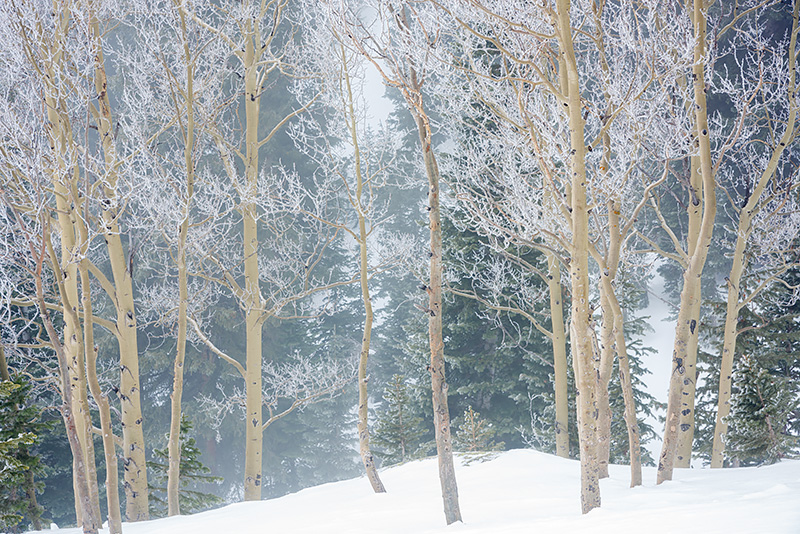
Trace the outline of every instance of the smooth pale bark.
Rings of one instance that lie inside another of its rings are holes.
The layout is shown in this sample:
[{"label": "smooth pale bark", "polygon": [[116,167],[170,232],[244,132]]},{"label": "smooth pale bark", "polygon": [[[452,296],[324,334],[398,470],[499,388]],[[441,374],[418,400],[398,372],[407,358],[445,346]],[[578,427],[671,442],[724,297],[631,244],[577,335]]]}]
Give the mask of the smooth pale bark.
[{"label": "smooth pale bark", "polygon": [[631,488],[642,484],[641,453],[640,436],[636,411],[636,405],[633,393],[631,374],[624,331],[624,318],[622,310],[614,292],[610,276],[603,275],[603,284],[605,291],[605,307],[602,314],[608,313],[612,318],[612,336],[619,367],[620,383],[624,401],[624,418],[627,430],[629,447],[629,455],[631,474]]},{"label": "smooth pale bark", "polygon": [[[63,345],[50,317],[43,289],[42,270],[42,257],[38,264],[35,280],[36,296],[43,323],[56,355],[59,366],[59,384],[62,397],[61,413],[76,469],[74,469],[76,494],[76,507],[79,511],[80,524],[84,534],[96,534],[100,525],[100,516],[95,514],[96,507],[92,504],[92,495],[86,473],[85,459],[85,450],[79,439],[79,433],[72,407],[74,403],[68,360]],[[72,315],[74,319],[77,314],[71,307],[71,303],[66,296],[65,278],[59,267],[59,263],[48,236],[43,236],[61,300],[65,305],[66,315]]]},{"label": "smooth pale bark", "polygon": [[372,326],[374,317],[369,287],[367,237],[366,218],[362,204],[364,181],[362,170],[361,153],[357,133],[357,121],[346,54],[342,46],[342,57],[344,80],[346,88],[347,108],[346,112],[348,126],[354,151],[354,168],[356,180],[355,196],[352,202],[358,219],[359,271],[360,285],[365,313],[365,320],[358,369],[358,416],[357,429],[359,441],[359,452],[368,479],[375,493],[382,493],[386,492],[375,465],[369,442],[368,411],[368,383],[367,368],[371,339]]},{"label": "smooth pale bark", "polygon": [[246,125],[245,198],[240,207],[243,227],[243,248],[245,287],[243,298],[246,332],[246,372],[245,381],[246,403],[246,434],[244,488],[244,501],[261,500],[263,434],[262,429],[262,341],[263,309],[259,284],[257,221],[257,209],[254,203],[246,199],[255,198],[259,163],[258,122],[260,108],[258,60],[255,39],[257,35],[252,27],[253,21],[248,21],[243,61],[245,70],[245,105]]},{"label": "smooth pale bark", "polygon": [[[118,482],[117,461],[111,418],[110,407],[107,396],[103,393],[98,379],[96,366],[97,356],[97,348],[94,344],[92,308],[88,269],[85,260],[81,263],[80,269],[84,334],[84,349],[86,354],[88,382],[92,395],[98,407],[106,468],[106,478],[105,483],[109,530],[110,534],[118,534],[122,533]],[[88,242],[82,236],[82,243]]]},{"label": "smooth pale bark", "polygon": [[690,343],[696,343],[690,338],[698,336],[697,318],[692,316],[695,306],[702,274],[711,240],[716,209],[716,201],[714,177],[712,166],[707,115],[706,90],[705,86],[706,20],[704,16],[705,4],[703,0],[694,0],[693,24],[695,39],[693,74],[697,152],[700,164],[699,168],[702,179],[703,213],[697,242],[694,252],[690,257],[684,274],[674,343],[663,444],[658,463],[657,484],[671,479],[677,451],[678,434],[680,430],[680,410],[684,393],[684,383],[689,381],[686,375],[685,363]]},{"label": "smooth pale bark", "polygon": [[554,387],[556,416],[555,421],[556,455],[565,458],[569,458],[569,443],[568,420],[569,412],[568,397],[566,339],[563,312],[563,304],[560,267],[557,259],[553,253],[547,253],[548,267],[548,285],[550,304],[551,326],[551,336],[554,364]]},{"label": "smooth pale bark", "polygon": [[[695,426],[694,413],[697,372],[696,368],[699,336],[691,336],[688,341],[684,365],[686,378],[684,382],[684,393],[681,397],[681,404],[678,440],[675,463],[675,468],[690,468],[693,441]],[[691,256],[695,253],[700,233],[700,227],[702,220],[703,204],[702,200],[703,188],[699,157],[693,155],[690,159],[690,174],[689,178],[690,194],[690,200],[687,206],[688,224],[687,255]],[[693,319],[699,326],[701,302],[701,284],[697,284],[691,297],[690,324]]]},{"label": "smooth pale bark", "polygon": [[5,381],[10,381],[11,379],[5,355],[4,346],[0,343],[0,380]]},{"label": "smooth pale bark", "polygon": [[100,26],[96,16],[92,13],[91,29],[95,55],[94,81],[98,104],[95,115],[104,158],[105,170],[103,189],[102,230],[106,243],[114,284],[114,294],[110,295],[117,315],[115,325],[120,355],[120,393],[123,448],[124,482],[126,497],[126,516],[128,521],[149,520],[147,476],[141,398],[136,315],[133,295],[131,265],[122,243],[119,221],[121,207],[117,190],[118,174],[118,163],[112,128],[113,120],[108,92]]},{"label": "smooth pale bark", "polygon": [[592,357],[593,353],[590,326],[589,278],[588,273],[589,239],[588,208],[586,200],[586,178],[584,132],[578,68],[574,50],[569,13],[570,0],[557,0],[557,35],[567,75],[568,98],[566,103],[568,109],[571,151],[572,155],[570,167],[572,234],[570,270],[572,293],[572,342],[578,398],[581,469],[581,498],[582,512],[587,513],[600,505],[599,471],[597,456],[597,381]]},{"label": "smooth pale bark", "polygon": [[794,1],[793,20],[788,55],[791,71],[788,89],[789,113],[784,132],[774,149],[769,161],[745,205],[739,213],[736,244],[734,250],[731,269],[728,278],[728,291],[726,307],[726,318],[720,370],[718,401],[711,461],[711,468],[723,468],[725,444],[723,439],[727,431],[727,423],[725,419],[729,413],[732,382],[731,378],[738,331],[737,324],[739,312],[744,305],[740,300],[743,296],[740,287],[741,278],[747,263],[745,252],[747,241],[752,232],[752,222],[765,189],[774,175],[781,157],[785,149],[796,136],[797,103],[795,90],[796,84],[796,53],[799,18],[800,2]]},{"label": "smooth pale bark", "polygon": [[614,345],[614,317],[608,295],[606,285],[601,283],[600,288],[600,304],[602,312],[600,334],[599,360],[595,362],[597,375],[598,433],[597,451],[598,461],[598,470],[600,478],[605,478],[609,476],[608,469],[610,454],[612,413],[610,405],[609,392],[609,386],[612,373],[615,354]]},{"label": "smooth pale bark", "polygon": [[[181,460],[180,429],[182,414],[182,398],[187,336],[188,292],[188,272],[186,246],[189,224],[191,202],[193,197],[195,177],[193,155],[195,130],[194,103],[194,65],[189,47],[185,7],[176,0],[174,8],[178,11],[184,46],[184,59],[186,67],[186,87],[185,94],[187,115],[184,130],[184,162],[186,174],[186,190],[183,209],[183,217],[179,230],[176,260],[179,286],[178,329],[176,344],[176,354],[173,367],[173,390],[171,394],[170,425],[168,445],[167,496],[168,516],[180,515],[180,464]],[[177,108],[175,113],[181,113]]]},{"label": "smooth pale bark", "polygon": [[[428,294],[429,298],[427,311],[428,316],[429,343],[431,352],[429,369],[431,376],[433,414],[439,473],[446,524],[462,521],[453,457],[452,442],[445,373],[444,345],[442,331],[442,239],[440,205],[440,173],[433,150],[430,120],[425,109],[421,82],[412,63],[409,67],[410,77],[402,76],[403,81],[400,88],[405,98],[418,130],[421,152],[428,182],[428,199],[430,251]],[[407,7],[394,14],[400,31],[407,31],[409,24]],[[362,50],[373,63],[381,70],[379,64]]]},{"label": "smooth pale bark", "polygon": [[[85,365],[81,343],[82,336],[76,307],[78,302],[78,269],[76,260],[79,255],[76,247],[75,224],[77,218],[74,186],[78,178],[77,169],[69,163],[70,150],[74,151],[70,123],[62,102],[58,98],[58,89],[48,82],[45,94],[48,122],[48,133],[50,146],[53,156],[53,167],[49,169],[56,201],[57,221],[60,233],[61,255],[59,270],[64,277],[60,282],[60,297],[64,312],[63,343],[61,347],[66,362],[69,379],[65,384],[70,388],[70,417],[64,419],[65,423],[74,425],[81,452],[80,458],[73,456],[73,487],[76,497],[75,505],[78,522],[82,522],[85,510],[78,498],[82,479],[87,486],[89,501],[92,507],[91,516],[99,518],[99,490],[97,484],[90,412],[86,392],[86,382]],[[60,32],[56,37],[52,64],[47,67],[48,80],[56,80],[55,68],[63,58],[63,52],[60,47],[66,36]],[[65,33],[70,14],[64,11],[61,15],[59,31]]]},{"label": "smooth pale bark", "polygon": [[[608,203],[608,248],[604,259],[595,252],[597,261],[601,268],[600,300],[603,317],[602,337],[603,343],[600,367],[600,372],[607,372],[608,376],[599,373],[599,393],[604,393],[604,401],[608,404],[608,387],[614,355],[619,365],[620,384],[624,402],[624,417],[628,437],[631,474],[631,488],[642,484],[641,455],[640,436],[629,361],[627,354],[627,345],[624,333],[624,317],[622,308],[617,298],[614,284],[619,267],[623,231],[620,225],[620,215],[621,207],[619,198]],[[599,412],[602,416],[603,410],[607,410],[609,418],[606,422],[601,416],[598,423],[609,425],[600,429],[601,434],[607,435],[610,444],[610,407],[599,403]],[[608,456],[600,458],[601,466],[604,459],[608,465]],[[599,451],[607,455],[608,449],[599,448]]]},{"label": "smooth pale bark", "polygon": [[[440,193],[439,185],[440,179],[439,170],[432,148],[430,126],[427,116],[421,113],[421,102],[418,107],[412,108],[417,125],[429,187],[428,198],[430,240],[430,266],[428,315],[429,337],[431,356],[430,363],[435,435],[444,509],[447,524],[462,521],[458,496],[453,457],[449,410],[447,402],[447,393],[448,387],[445,377],[444,345],[442,331],[442,238],[439,197]],[[422,95],[418,86],[416,95]]]}]

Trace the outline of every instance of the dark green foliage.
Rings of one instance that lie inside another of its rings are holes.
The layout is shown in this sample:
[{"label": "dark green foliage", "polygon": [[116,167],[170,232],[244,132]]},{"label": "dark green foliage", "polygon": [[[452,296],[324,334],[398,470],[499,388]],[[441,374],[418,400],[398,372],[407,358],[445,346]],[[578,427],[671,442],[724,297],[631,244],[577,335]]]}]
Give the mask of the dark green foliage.
[{"label": "dark green foliage", "polygon": [[[734,368],[739,365],[740,355],[745,354],[778,380],[796,385],[800,379],[800,324],[797,320],[800,315],[800,303],[794,300],[793,291],[779,282],[763,292],[747,306],[740,310],[737,323],[738,335],[736,344]],[[719,355],[721,351],[725,308],[724,300],[708,299],[709,313],[717,319],[706,335],[706,344],[710,347],[710,351],[700,351],[698,367],[701,378],[699,382],[696,410],[696,427],[694,455],[710,462],[719,386]],[[787,431],[795,436],[800,435],[800,402],[787,416]],[[788,286],[796,286],[800,281],[800,275],[795,269],[787,273],[783,279]],[[740,285],[746,288],[755,284],[745,276]]]},{"label": "dark green foliage", "polygon": [[790,417],[800,403],[797,384],[783,377],[771,373],[760,365],[754,357],[743,356],[739,361],[733,374],[734,389],[731,400],[731,411],[728,417],[729,426],[726,441],[726,455],[730,458],[737,458],[741,465],[758,465],[775,463],[781,459],[794,456],[797,452],[800,441],[797,435],[790,432]]},{"label": "dark green foliage", "polygon": [[31,384],[28,378],[22,375],[16,375],[9,381],[0,381],[0,529],[9,532],[17,532],[19,527],[29,524],[41,529],[42,508],[36,502],[36,492],[42,490],[42,485],[34,480],[41,477],[43,469],[40,459],[32,447],[39,442],[39,434],[48,431],[50,425],[40,420],[41,410],[30,403]]},{"label": "dark green foliage", "polygon": [[[224,500],[213,494],[194,489],[201,484],[218,484],[222,481],[221,477],[210,475],[211,470],[200,461],[201,454],[194,437],[188,436],[193,426],[189,419],[184,414],[181,418],[180,431],[180,448],[181,454],[179,471],[180,475],[179,489],[181,513],[188,514],[199,512],[223,504]],[[148,485],[150,492],[150,513],[155,517],[162,517],[167,515],[166,490],[169,457],[168,448],[153,450],[154,460],[147,462],[151,481]]]},{"label": "dark green foliage", "polygon": [[390,465],[403,462],[417,456],[422,436],[426,433],[422,418],[415,414],[412,409],[410,395],[405,379],[402,375],[394,374],[383,395],[384,403],[383,409],[377,413],[377,419],[371,440],[377,454],[382,460],[384,465]]},{"label": "dark green foliage", "polygon": [[[637,317],[624,323],[627,341],[627,350],[640,437],[642,465],[654,466],[655,464],[649,450],[643,446],[657,437],[655,430],[646,421],[654,417],[658,404],[654,396],[647,392],[641,377],[651,372],[641,362],[652,358],[656,351],[642,342],[650,328],[644,317]],[[620,380],[618,361],[615,360],[609,387],[609,396],[612,413],[610,464],[629,464],[629,448],[627,426],[624,420],[624,402]]]}]

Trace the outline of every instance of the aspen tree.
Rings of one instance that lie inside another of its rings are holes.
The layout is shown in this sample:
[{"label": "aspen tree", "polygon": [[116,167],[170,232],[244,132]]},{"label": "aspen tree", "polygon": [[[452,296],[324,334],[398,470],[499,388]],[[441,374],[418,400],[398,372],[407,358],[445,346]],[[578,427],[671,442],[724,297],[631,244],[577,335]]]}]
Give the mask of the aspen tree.
[{"label": "aspen tree", "polygon": [[357,275],[365,316],[359,360],[357,382],[358,389],[357,422],[360,456],[368,479],[376,494],[386,491],[378,473],[371,450],[368,416],[368,380],[367,367],[371,343],[374,316],[370,288],[370,279],[400,262],[409,249],[402,236],[393,236],[382,231],[382,223],[388,215],[385,211],[386,200],[380,194],[395,172],[401,140],[400,135],[386,130],[372,132],[368,125],[364,99],[365,58],[350,48],[346,38],[342,38],[337,27],[328,20],[325,10],[308,7],[303,17],[309,28],[304,45],[304,56],[317,76],[296,81],[296,92],[315,92],[318,84],[324,88],[314,112],[322,114],[325,125],[306,117],[288,131],[298,149],[318,165],[313,185],[304,187],[298,180],[296,188],[304,198],[293,199],[293,203],[306,213],[352,238],[357,245]]},{"label": "aspen tree", "polygon": [[[197,259],[200,264],[198,276],[217,287],[226,288],[243,312],[246,343],[244,363],[220,350],[202,330],[202,317],[189,317],[188,321],[198,339],[215,354],[231,365],[244,378],[245,433],[244,500],[261,499],[263,433],[273,422],[306,405],[338,392],[350,378],[349,370],[329,362],[314,366],[306,357],[281,367],[263,361],[263,329],[268,320],[307,318],[325,312],[303,310],[304,303],[311,295],[354,282],[317,275],[315,268],[338,233],[312,218],[306,218],[284,201],[283,175],[275,162],[264,161],[262,152],[290,121],[300,116],[319,96],[315,93],[286,113],[280,112],[267,129],[262,129],[266,113],[262,113],[262,99],[284,73],[290,78],[314,74],[300,72],[292,39],[294,28],[287,18],[288,0],[244,3],[230,2],[224,7],[196,4],[188,14],[207,36],[216,40],[225,48],[225,60],[234,66],[216,81],[212,95],[214,103],[205,113],[218,119],[206,121],[204,133],[213,140],[225,178],[220,194],[228,199],[219,206],[234,206],[234,213],[225,213],[220,218],[235,214],[243,238],[234,249],[229,241],[225,222],[211,229]],[[240,398],[238,393],[226,394],[223,400],[204,398],[204,403],[219,421]],[[289,408],[278,407],[278,399],[291,399]],[[312,369],[317,376],[301,377]]]},{"label": "aspen tree", "polygon": [[[47,133],[52,156],[45,160],[52,184],[63,264],[60,268],[65,275],[61,307],[66,325],[64,351],[73,369],[77,391],[71,398],[79,404],[73,409],[73,417],[84,447],[83,462],[95,507],[95,515],[99,515],[99,502],[86,386],[91,387],[93,368],[93,347],[84,345],[84,335],[80,329],[79,265],[91,273],[111,299],[117,314],[117,323],[87,314],[95,324],[100,324],[116,335],[122,359],[120,382],[122,389],[123,435],[128,441],[125,451],[129,519],[140,519],[147,516],[147,491],[141,411],[139,407],[138,358],[131,283],[118,271],[127,269],[128,263],[121,244],[119,222],[122,207],[117,184],[120,162],[115,156],[111,128],[112,120],[106,83],[100,25],[93,2],[69,2],[59,6],[54,15],[48,10],[45,23],[36,5],[12,6],[9,18],[14,22],[13,31],[32,75],[41,84],[44,104],[40,115],[23,127],[35,129],[39,124]],[[100,235],[104,235],[116,282],[111,283],[85,252],[94,249],[89,242]],[[93,126],[101,135],[98,141],[105,160],[97,161],[90,155],[95,136],[83,135]],[[89,205],[105,207],[106,219],[102,222],[88,210]],[[82,32],[86,39],[74,39],[75,32]],[[84,274],[81,285],[89,287],[88,277]],[[103,176],[102,185],[94,182],[98,174]]]},{"label": "aspen tree", "polygon": [[[175,151],[181,154],[173,172],[170,163],[175,159],[158,154],[158,149],[144,157],[142,174],[155,176],[153,182],[142,184],[138,203],[148,224],[162,229],[162,236],[174,264],[178,287],[176,348],[173,363],[173,381],[170,399],[170,420],[168,441],[167,494],[168,515],[180,515],[179,484],[181,459],[180,430],[182,415],[183,379],[188,337],[190,249],[189,237],[190,227],[196,232],[201,223],[195,221],[194,195],[199,156],[202,147],[198,132],[213,116],[212,112],[198,113],[199,101],[205,96],[203,91],[217,75],[207,73],[219,67],[207,64],[212,60],[222,60],[216,38],[200,40],[197,25],[191,20],[185,3],[173,0],[166,6],[144,6],[131,23],[137,31],[146,53],[130,57],[132,64],[137,66],[137,73],[129,75],[129,83],[157,85],[170,104],[136,101],[137,95],[127,96],[129,110],[153,108],[137,121],[142,123],[142,128],[130,128],[134,132],[145,137],[136,139],[139,145],[150,146],[149,136],[154,136],[171,145],[174,137]],[[173,188],[178,188],[180,192],[173,199]],[[149,57],[158,58],[154,63]]]},{"label": "aspen tree", "polygon": [[694,132],[699,163],[699,172],[702,178],[703,216],[700,223],[696,245],[686,259],[681,300],[676,327],[670,377],[667,410],[663,442],[658,464],[657,483],[671,479],[676,457],[680,422],[680,408],[682,400],[684,383],[693,378],[686,375],[685,363],[690,345],[698,335],[698,318],[692,315],[699,310],[695,302],[699,299],[699,287],[711,240],[716,212],[716,198],[714,176],[712,166],[707,107],[705,74],[706,62],[706,6],[704,0],[694,0],[692,18],[695,41],[692,74],[693,97],[695,110],[695,127]]},{"label": "aspen tree", "polygon": [[[447,101],[453,107],[458,99],[469,103],[456,109],[469,117],[470,124],[482,121],[468,107],[475,106],[499,120],[483,130],[470,126],[477,135],[458,172],[480,175],[485,185],[474,179],[457,194],[476,228],[490,236],[511,235],[510,228],[544,250],[568,257],[571,270],[575,245],[575,208],[570,203],[575,194],[575,177],[584,174],[587,199],[587,249],[598,269],[603,326],[599,353],[588,358],[594,373],[599,373],[597,438],[591,446],[598,457],[600,475],[605,475],[611,422],[606,394],[614,357],[619,358],[629,437],[632,486],[641,483],[639,434],[623,326],[623,317],[613,284],[622,259],[643,271],[632,259],[629,242],[638,235],[637,217],[648,204],[651,193],[666,179],[669,160],[686,151],[686,113],[670,116],[664,113],[673,92],[673,77],[691,61],[684,52],[678,57],[665,56],[672,48],[686,48],[681,32],[653,31],[664,13],[658,4],[612,5],[580,2],[570,7],[584,23],[572,45],[575,52],[574,68],[570,69],[567,36],[560,28],[568,22],[555,11],[509,2],[490,5],[472,0],[471,10],[456,2],[447,3],[447,9],[465,31],[455,37],[461,47],[450,55],[463,58],[456,66],[470,82],[468,90]],[[535,160],[538,172],[526,169],[514,173],[503,167],[497,153],[505,151],[521,161]],[[580,118],[571,112],[570,101],[576,75],[590,86],[579,95]],[[583,130],[585,148],[576,147],[575,124]],[[576,174],[575,154],[583,154],[584,170]],[[587,327],[587,350],[591,350],[594,328]],[[632,35],[649,35],[647,48]],[[496,167],[498,172],[486,172],[480,167]],[[593,320],[587,307],[587,323]],[[659,146],[657,156],[650,147]],[[482,151],[481,144],[493,147]]]},{"label": "aspen tree", "polygon": [[355,15],[355,6],[343,5],[339,8],[329,3],[333,19],[342,26],[341,34],[349,36],[351,45],[375,66],[387,86],[395,87],[400,91],[414,120],[419,138],[421,157],[428,183],[428,201],[427,206],[430,237],[429,261],[428,303],[424,311],[428,316],[431,380],[435,436],[445,518],[448,525],[462,520],[454,464],[445,372],[444,342],[442,334],[442,240],[440,202],[440,188],[441,178],[432,136],[433,132],[425,88],[432,51],[437,42],[438,32],[435,11],[421,2],[376,1],[370,5],[376,10],[375,30]]},{"label": "aspen tree", "polygon": [[[756,48],[757,54],[751,64],[761,67],[751,84],[755,84],[758,92],[767,95],[772,91],[784,91],[786,100],[777,100],[788,108],[782,134],[771,147],[766,165],[755,159],[750,166],[746,160],[739,163],[754,175],[754,186],[747,189],[744,205],[738,210],[738,222],[730,272],[726,279],[727,297],[719,383],[718,401],[711,461],[711,468],[722,468],[725,445],[724,438],[728,425],[726,417],[730,412],[731,387],[739,311],[751,302],[760,292],[771,284],[780,281],[780,276],[796,265],[796,261],[786,260],[785,253],[794,248],[792,242],[797,236],[797,222],[791,216],[793,209],[787,198],[788,194],[777,181],[777,172],[783,154],[800,133],[797,126],[798,102],[796,92],[798,17],[800,2],[794,1],[792,13],[792,23],[785,64],[763,58],[765,48]],[[743,273],[747,270],[748,262],[745,252],[753,233],[760,226],[770,233],[782,227],[779,240],[771,236],[759,247],[762,260],[771,252],[774,257],[770,274],[749,291],[742,287]],[[754,110],[753,114],[766,122],[778,114],[768,109]],[[748,44],[761,41],[762,46],[766,44],[756,28],[750,27],[748,33],[753,36]],[[774,136],[780,131],[773,125]],[[761,95],[760,101],[770,100]],[[770,83],[771,79],[779,83]]]}]

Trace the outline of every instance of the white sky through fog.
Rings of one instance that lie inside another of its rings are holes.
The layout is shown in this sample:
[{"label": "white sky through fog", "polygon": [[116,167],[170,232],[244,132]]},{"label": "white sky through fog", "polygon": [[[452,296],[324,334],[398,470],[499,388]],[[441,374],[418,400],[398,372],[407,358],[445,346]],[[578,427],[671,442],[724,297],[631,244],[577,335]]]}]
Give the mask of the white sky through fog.
[{"label": "white sky through fog", "polygon": [[[650,316],[649,323],[653,330],[652,334],[647,332],[643,340],[643,345],[651,347],[657,351],[646,360],[642,362],[644,368],[652,373],[641,377],[647,392],[654,396],[659,402],[666,403],[668,390],[674,339],[675,325],[674,321],[668,319],[670,311],[668,305],[663,301],[664,285],[664,279],[656,272],[648,288],[649,306],[638,313],[643,316]],[[660,452],[664,427],[662,423],[651,417],[647,422],[653,426],[658,438],[645,445],[655,460]]]}]

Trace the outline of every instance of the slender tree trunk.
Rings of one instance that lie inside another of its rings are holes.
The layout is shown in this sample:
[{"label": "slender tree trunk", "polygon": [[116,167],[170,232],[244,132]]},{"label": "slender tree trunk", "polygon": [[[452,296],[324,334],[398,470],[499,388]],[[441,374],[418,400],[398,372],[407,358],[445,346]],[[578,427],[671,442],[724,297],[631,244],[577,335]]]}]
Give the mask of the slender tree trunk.
[{"label": "slender tree trunk", "polygon": [[369,444],[368,407],[368,382],[367,369],[373,321],[373,311],[368,280],[368,259],[366,218],[362,204],[363,189],[364,183],[362,171],[361,155],[357,133],[357,119],[355,111],[349,71],[345,50],[342,45],[342,61],[347,94],[347,120],[354,151],[354,167],[356,179],[356,189],[353,206],[358,218],[359,269],[361,293],[365,311],[365,320],[358,369],[358,421],[357,426],[360,456],[368,479],[375,493],[385,493],[386,490],[379,476]]},{"label": "slender tree trunk", "polygon": [[800,2],[794,1],[791,36],[788,51],[788,64],[792,66],[788,88],[789,112],[784,133],[775,147],[763,173],[746,203],[740,212],[731,269],[728,278],[728,291],[723,345],[720,369],[718,404],[715,424],[711,464],[711,468],[722,468],[725,445],[723,439],[727,431],[727,423],[725,419],[730,412],[731,380],[737,336],[738,315],[742,306],[740,302],[741,292],[740,285],[742,274],[747,263],[744,254],[747,242],[752,232],[752,221],[764,191],[775,172],[782,154],[796,134],[795,128],[798,109],[795,90],[796,82],[796,55],[800,8]]},{"label": "slender tree trunk", "polygon": [[[85,449],[80,443],[78,430],[72,408],[74,404],[73,391],[67,356],[63,345],[50,317],[44,294],[41,266],[40,262],[35,282],[38,305],[45,329],[54,348],[59,366],[60,389],[63,401],[61,411],[68,440],[76,468],[74,472],[76,493],[75,498],[82,527],[84,534],[97,534],[100,523],[100,516],[95,514],[85,463]],[[62,301],[67,309],[70,305],[70,301],[66,296],[65,278],[58,265],[58,260],[49,241],[49,236],[42,236],[46,243],[48,255],[56,273],[56,281]],[[71,314],[77,313],[71,309]],[[71,315],[67,312],[65,316]]]},{"label": "slender tree trunk", "polygon": [[4,346],[0,343],[0,380],[5,381],[10,381],[11,379],[7,362],[5,355]]},{"label": "slender tree trunk", "polygon": [[252,22],[248,20],[244,62],[245,70],[246,155],[245,169],[246,189],[241,211],[243,222],[243,248],[245,283],[244,303],[246,320],[246,431],[244,497],[246,501],[261,500],[263,435],[262,426],[262,335],[263,315],[259,279],[257,223],[257,209],[254,203],[245,199],[255,198],[259,160],[258,149],[259,88],[256,52]]},{"label": "slender tree trunk", "polygon": [[600,299],[602,314],[602,319],[600,331],[600,359],[596,362],[597,382],[598,424],[598,437],[597,450],[599,478],[605,478],[609,477],[608,468],[610,456],[612,414],[609,396],[609,386],[612,373],[615,353],[614,348],[614,317],[605,286],[601,282],[600,289]]},{"label": "slender tree trunk", "polygon": [[[369,444],[368,413],[368,377],[366,373],[370,344],[373,319],[373,313],[368,284],[367,261],[366,227],[364,215],[359,212],[359,229],[360,237],[359,241],[360,255],[360,277],[362,296],[365,309],[365,321],[358,370],[358,389],[359,393],[358,410],[358,421],[359,451],[367,476],[373,489],[377,493],[382,493],[386,491],[377,471]],[[359,175],[359,185],[356,199],[361,200],[361,180]]]},{"label": "slender tree trunk", "polygon": [[[50,171],[56,198],[57,220],[60,232],[61,255],[60,270],[63,275],[60,295],[63,308],[64,340],[62,347],[69,375],[66,385],[70,388],[70,424],[75,426],[78,443],[82,450],[81,461],[73,456],[73,485],[77,497],[81,478],[87,485],[90,501],[93,507],[92,514],[99,517],[99,490],[97,485],[90,411],[86,394],[87,385],[79,321],[77,313],[78,293],[78,270],[76,259],[79,255],[76,247],[75,226],[80,215],[75,211],[77,204],[75,183],[78,179],[78,170],[68,163],[68,153],[72,143],[70,126],[61,102],[50,96],[46,97],[51,149],[53,153],[55,167]],[[76,517],[82,521],[85,511],[76,499]],[[56,78],[52,67],[49,71],[52,80]],[[56,88],[48,88],[56,95]]]},{"label": "slender tree trunk", "polygon": [[186,174],[186,194],[182,221],[179,229],[177,259],[179,291],[178,328],[176,352],[173,369],[173,390],[171,396],[170,429],[168,443],[168,469],[167,492],[168,516],[180,515],[180,466],[181,460],[180,431],[182,415],[182,399],[185,357],[186,353],[188,302],[188,274],[186,244],[189,226],[190,212],[194,189],[194,163],[193,159],[195,118],[194,113],[194,66],[189,48],[188,32],[186,26],[186,13],[183,5],[176,5],[179,15],[184,47],[184,58],[187,70],[186,89],[186,124],[184,130],[184,162]]},{"label": "slender tree trunk", "polygon": [[572,341],[574,364],[577,370],[576,377],[578,400],[581,467],[581,501],[583,514],[600,506],[599,469],[597,455],[597,414],[598,410],[597,395],[597,382],[593,361],[590,321],[588,262],[589,246],[588,210],[586,197],[585,143],[578,68],[573,45],[570,17],[570,0],[557,0],[557,34],[567,75],[568,97],[567,102],[572,156],[570,165],[571,183],[572,236],[570,270],[572,290],[572,327],[574,334]]},{"label": "slender tree trunk", "polygon": [[[110,406],[107,397],[102,391],[96,372],[97,348],[94,344],[92,308],[88,269],[84,258],[80,267],[84,331],[84,348],[87,358],[87,370],[89,387],[97,405],[100,416],[100,423],[106,468],[106,477],[105,484],[108,513],[109,534],[118,534],[122,533],[118,482],[117,461],[111,418]],[[84,238],[83,234],[81,243],[89,243]]]},{"label": "slender tree trunk", "polygon": [[426,117],[421,113],[421,103],[414,112],[429,185],[428,200],[430,239],[430,269],[428,314],[429,336],[431,354],[430,369],[432,380],[432,390],[435,436],[439,466],[439,473],[446,521],[448,525],[462,520],[459,504],[453,457],[449,410],[447,400],[448,387],[445,377],[444,343],[442,333],[442,240],[439,198],[440,191],[439,186],[440,178],[438,166],[432,148],[430,126]]},{"label": "slender tree trunk", "polygon": [[112,299],[116,312],[116,333],[120,354],[120,390],[122,430],[124,457],[124,485],[126,496],[126,515],[129,522],[149,519],[147,477],[139,369],[137,329],[132,283],[133,252],[124,250],[119,225],[120,207],[117,189],[118,173],[118,162],[114,143],[113,120],[107,86],[100,27],[96,15],[92,12],[91,26],[95,57],[95,86],[99,106],[96,118],[103,151],[106,172],[103,191],[102,228],[107,247],[114,283],[115,293]]},{"label": "slender tree trunk", "polygon": [[715,186],[711,159],[707,112],[705,78],[705,55],[706,35],[705,0],[694,0],[693,24],[696,41],[694,55],[693,76],[695,111],[696,136],[703,190],[703,213],[697,244],[684,273],[678,318],[676,329],[663,444],[658,463],[657,484],[671,479],[676,457],[678,436],[680,425],[680,409],[684,392],[684,385],[687,380],[685,364],[690,344],[697,342],[690,339],[698,335],[697,317],[693,317],[702,274],[712,236],[716,207]]},{"label": "slender tree trunk", "polygon": [[[691,336],[688,341],[684,365],[686,378],[684,382],[684,392],[681,399],[680,421],[679,426],[682,430],[679,434],[675,463],[675,468],[690,468],[695,423],[694,418],[695,397],[697,373],[696,368],[699,336]],[[695,254],[700,232],[700,227],[702,220],[703,204],[702,200],[703,188],[699,157],[695,155],[690,158],[690,174],[689,178],[690,194],[690,201],[687,206],[688,224],[687,254],[691,256]],[[692,300],[692,307],[690,311],[690,321],[694,320],[699,326],[701,307],[701,284],[697,284]]]},{"label": "slender tree trunk", "polygon": [[569,443],[568,420],[569,411],[568,398],[567,369],[566,342],[565,329],[563,314],[563,305],[560,267],[554,254],[547,254],[549,272],[548,277],[548,285],[550,300],[552,343],[554,363],[554,387],[556,416],[555,421],[556,455],[565,458],[569,458]]}]

